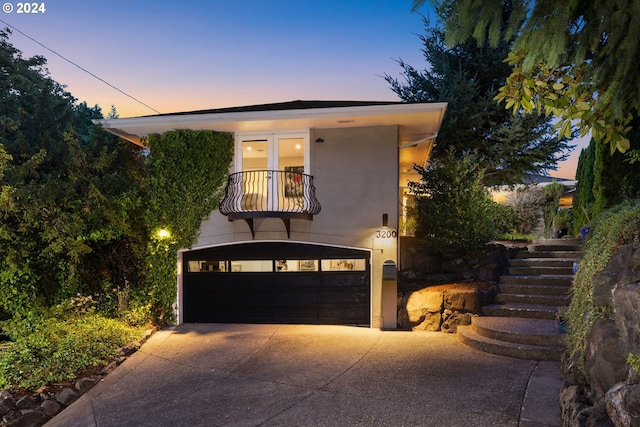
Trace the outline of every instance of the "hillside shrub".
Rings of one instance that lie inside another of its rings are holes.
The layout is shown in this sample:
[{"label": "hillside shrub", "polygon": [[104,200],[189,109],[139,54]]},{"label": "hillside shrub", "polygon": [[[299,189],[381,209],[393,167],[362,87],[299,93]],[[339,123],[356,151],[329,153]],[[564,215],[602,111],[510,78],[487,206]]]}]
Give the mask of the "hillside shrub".
[{"label": "hillside shrub", "polygon": [[640,204],[635,201],[625,203],[604,211],[593,220],[591,231],[584,244],[583,251],[578,270],[574,278],[572,288],[572,300],[566,312],[567,324],[566,344],[569,354],[583,364],[584,348],[585,339],[590,330],[593,323],[597,318],[609,315],[610,308],[597,306],[593,303],[593,276],[603,271],[615,252],[624,245],[632,243],[640,247]]}]

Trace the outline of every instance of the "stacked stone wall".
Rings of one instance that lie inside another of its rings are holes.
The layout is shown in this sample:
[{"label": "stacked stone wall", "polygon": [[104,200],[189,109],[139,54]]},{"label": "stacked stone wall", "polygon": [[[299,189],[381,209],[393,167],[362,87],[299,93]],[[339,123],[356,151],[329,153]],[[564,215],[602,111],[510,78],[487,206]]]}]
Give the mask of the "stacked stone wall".
[{"label": "stacked stone wall", "polygon": [[626,363],[629,354],[640,355],[640,247],[630,244],[621,248],[612,258],[603,272],[593,277],[593,302],[606,314],[595,321],[584,343],[584,370],[580,369],[577,360],[563,359],[563,385],[560,396],[563,423],[564,427],[608,426],[625,427],[640,426],[640,375]]}]

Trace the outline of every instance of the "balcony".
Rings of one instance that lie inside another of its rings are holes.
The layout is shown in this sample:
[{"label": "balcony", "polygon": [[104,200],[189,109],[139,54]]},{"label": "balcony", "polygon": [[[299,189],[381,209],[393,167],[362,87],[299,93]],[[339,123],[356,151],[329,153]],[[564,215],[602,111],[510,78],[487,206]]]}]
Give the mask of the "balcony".
[{"label": "balcony", "polygon": [[295,171],[255,170],[230,174],[224,197],[219,206],[220,212],[228,217],[229,221],[242,218],[249,225],[253,237],[255,237],[253,218],[280,218],[285,225],[288,237],[290,234],[290,219],[299,219],[312,220],[314,215],[320,213],[321,207],[315,195],[315,189],[312,176]]}]

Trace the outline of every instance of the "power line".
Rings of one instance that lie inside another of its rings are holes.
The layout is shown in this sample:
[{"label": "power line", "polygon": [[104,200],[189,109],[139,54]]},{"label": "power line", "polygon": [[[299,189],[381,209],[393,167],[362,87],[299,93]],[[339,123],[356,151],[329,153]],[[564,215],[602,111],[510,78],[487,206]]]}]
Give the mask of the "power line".
[{"label": "power line", "polygon": [[24,36],[46,49],[59,57],[83,71],[98,80],[138,103],[142,105],[159,114],[161,113],[147,104],[130,95],[117,87],[113,85],[84,68],[72,61],[35,39],[26,34],[22,31],[1,19],[0,18],[0,22],[1,22]]}]

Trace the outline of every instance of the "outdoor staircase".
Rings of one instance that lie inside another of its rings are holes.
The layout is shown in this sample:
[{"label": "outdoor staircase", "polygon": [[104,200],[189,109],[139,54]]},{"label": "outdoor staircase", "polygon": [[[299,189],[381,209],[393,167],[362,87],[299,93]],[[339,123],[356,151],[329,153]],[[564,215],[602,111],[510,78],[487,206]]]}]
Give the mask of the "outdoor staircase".
[{"label": "outdoor staircase", "polygon": [[559,360],[565,348],[562,334],[558,330],[556,319],[559,308],[567,306],[570,301],[570,289],[573,277],[572,264],[579,259],[581,247],[578,240],[572,239],[536,240],[525,250],[519,252],[511,262],[508,275],[501,276],[499,283],[499,291],[493,303],[482,308],[483,315],[473,317],[471,325],[458,327],[457,331],[460,341],[473,348],[487,352],[521,359],[540,360]]}]

